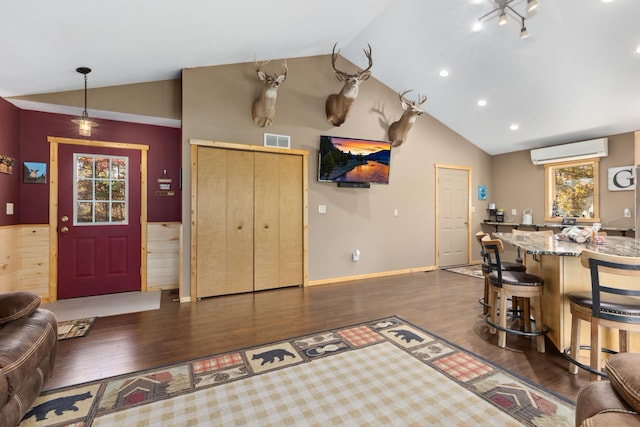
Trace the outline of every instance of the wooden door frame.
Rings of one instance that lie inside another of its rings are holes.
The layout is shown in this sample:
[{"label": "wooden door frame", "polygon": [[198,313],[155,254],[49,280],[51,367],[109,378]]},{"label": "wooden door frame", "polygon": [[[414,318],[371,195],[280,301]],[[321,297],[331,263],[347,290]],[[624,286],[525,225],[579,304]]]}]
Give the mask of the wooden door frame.
[{"label": "wooden door frame", "polygon": [[447,164],[435,164],[435,244],[435,259],[436,269],[439,265],[439,175],[440,169],[445,169],[462,170],[467,171],[468,184],[467,211],[467,223],[468,227],[467,238],[467,264],[470,264],[472,260],[471,221],[471,208],[472,191],[471,187],[472,179],[472,168],[467,166],[463,166]]},{"label": "wooden door frame", "polygon": [[59,166],[59,144],[119,149],[139,150],[141,155],[140,166],[141,171],[140,180],[140,200],[141,204],[140,221],[141,232],[140,239],[140,248],[141,254],[140,263],[141,291],[147,291],[147,259],[146,255],[147,247],[147,157],[149,146],[140,144],[101,141],[48,136],[47,140],[50,144],[49,200],[49,301],[57,301],[58,273],[58,233],[57,229],[59,210],[58,212],[59,182],[58,178]]}]

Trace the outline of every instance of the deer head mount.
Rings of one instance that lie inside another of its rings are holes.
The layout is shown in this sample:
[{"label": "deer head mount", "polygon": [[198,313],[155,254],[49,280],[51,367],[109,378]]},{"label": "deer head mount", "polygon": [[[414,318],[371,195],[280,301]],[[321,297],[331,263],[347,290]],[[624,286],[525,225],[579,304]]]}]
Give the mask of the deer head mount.
[{"label": "deer head mount", "polygon": [[389,128],[388,135],[391,142],[391,146],[395,147],[399,146],[406,141],[408,133],[417,117],[423,115],[425,112],[418,107],[426,101],[427,97],[422,95],[418,95],[418,101],[409,101],[404,96],[412,90],[407,90],[399,94],[404,112],[399,120],[391,124]]},{"label": "deer head mount", "polygon": [[276,74],[270,75],[263,71],[263,67],[271,61],[264,61],[259,63],[254,59],[254,63],[258,77],[263,83],[263,88],[258,98],[253,102],[252,109],[252,116],[255,124],[261,127],[269,126],[272,124],[276,111],[276,106],[277,92],[280,85],[285,81],[288,70],[286,60],[281,63],[282,71],[281,75]]},{"label": "deer head mount", "polygon": [[339,126],[344,123],[356,98],[358,97],[359,86],[361,82],[367,80],[370,76],[370,70],[373,64],[371,53],[371,47],[369,44],[367,49],[363,49],[364,53],[368,60],[368,67],[353,74],[348,74],[336,68],[336,59],[340,51],[336,52],[337,42],[333,48],[331,62],[337,79],[345,83],[338,94],[333,94],[328,97],[325,105],[327,120],[335,126]]}]

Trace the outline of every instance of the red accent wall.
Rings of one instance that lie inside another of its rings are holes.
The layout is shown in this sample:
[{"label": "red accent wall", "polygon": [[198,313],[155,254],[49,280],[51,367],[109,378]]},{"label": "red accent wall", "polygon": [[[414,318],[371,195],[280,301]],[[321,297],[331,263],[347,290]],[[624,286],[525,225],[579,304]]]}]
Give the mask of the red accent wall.
[{"label": "red accent wall", "polygon": [[[92,130],[91,140],[141,144],[148,145],[148,193],[147,218],[149,222],[181,222],[181,192],[179,188],[181,161],[181,130],[176,128],[140,124],[108,120],[95,120],[101,125]],[[49,203],[49,178],[45,184],[24,183],[22,179],[22,161],[47,163],[47,178],[50,173],[48,136],[78,138],[77,127],[71,121],[74,117],[67,115],[20,110],[20,127],[21,155],[18,171],[19,181],[19,224],[47,224]],[[165,169],[169,178],[173,179],[171,189],[175,191],[175,196],[156,196],[155,192],[160,189],[157,182]]]},{"label": "red accent wall", "polygon": [[[19,184],[21,179],[20,138],[20,110],[12,104],[0,97],[0,154],[7,155],[16,159],[13,165],[13,174],[0,173],[0,226],[17,224],[19,220],[17,209],[19,204]],[[6,215],[6,203],[14,203],[14,215]]]}]

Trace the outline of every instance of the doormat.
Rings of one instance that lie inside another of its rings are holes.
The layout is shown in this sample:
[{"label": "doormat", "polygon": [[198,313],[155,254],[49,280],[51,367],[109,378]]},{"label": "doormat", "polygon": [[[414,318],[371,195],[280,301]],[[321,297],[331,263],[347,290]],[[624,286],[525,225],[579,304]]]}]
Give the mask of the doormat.
[{"label": "doormat", "polygon": [[79,319],[62,321],[58,322],[58,341],[73,338],[86,336],[96,319],[96,317],[87,318]]},{"label": "doormat", "polygon": [[68,426],[233,426],[387,425],[506,426],[573,426],[575,407],[573,403],[545,389],[396,316],[381,319],[205,357],[198,359],[49,391],[39,396],[25,416],[19,427]]},{"label": "doormat", "polygon": [[484,277],[482,273],[481,267],[480,263],[475,265],[459,266],[457,267],[443,268],[443,270],[447,271],[466,275],[474,277],[483,279]]}]

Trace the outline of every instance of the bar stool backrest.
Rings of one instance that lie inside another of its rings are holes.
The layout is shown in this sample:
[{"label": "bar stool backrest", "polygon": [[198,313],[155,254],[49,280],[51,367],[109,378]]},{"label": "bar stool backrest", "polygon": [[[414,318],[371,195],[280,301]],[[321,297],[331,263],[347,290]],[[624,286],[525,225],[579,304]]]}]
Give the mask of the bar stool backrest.
[{"label": "bar stool backrest", "polygon": [[[602,294],[612,294],[640,298],[640,286],[632,289],[615,285],[615,278],[611,276],[607,277],[600,276],[603,274],[638,277],[638,282],[640,285],[640,258],[604,254],[589,250],[583,250],[581,254],[581,264],[585,267],[590,269],[591,284],[592,292],[592,315],[595,317],[625,323],[640,323],[640,316],[627,316],[609,311],[603,311],[601,307]],[[608,283],[603,283],[605,279]]]},{"label": "bar stool backrest", "polygon": [[480,244],[481,250],[480,254],[482,258],[483,262],[487,262],[487,255],[483,245],[482,239],[487,236],[490,236],[486,233],[482,231],[475,233],[475,236],[479,244]]},{"label": "bar stool backrest", "polygon": [[496,271],[499,279],[500,283],[502,283],[502,271],[500,257],[500,252],[502,252],[504,248],[502,241],[499,239],[491,239],[488,235],[483,238],[481,242],[484,250],[487,256],[487,262],[491,268],[491,272]]}]

